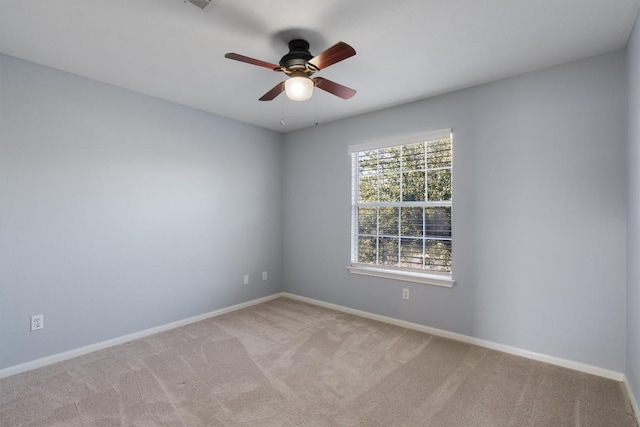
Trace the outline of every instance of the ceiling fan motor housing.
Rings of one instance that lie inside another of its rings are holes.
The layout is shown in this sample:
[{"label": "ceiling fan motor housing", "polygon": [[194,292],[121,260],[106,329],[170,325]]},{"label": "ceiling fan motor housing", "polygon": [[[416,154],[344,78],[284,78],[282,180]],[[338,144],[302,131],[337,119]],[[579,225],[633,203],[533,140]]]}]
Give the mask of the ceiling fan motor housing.
[{"label": "ceiling fan motor housing", "polygon": [[280,66],[289,69],[305,69],[308,61],[312,59],[313,57],[309,51],[309,44],[306,40],[298,39],[294,39],[289,42],[289,53],[283,56],[279,63]]}]

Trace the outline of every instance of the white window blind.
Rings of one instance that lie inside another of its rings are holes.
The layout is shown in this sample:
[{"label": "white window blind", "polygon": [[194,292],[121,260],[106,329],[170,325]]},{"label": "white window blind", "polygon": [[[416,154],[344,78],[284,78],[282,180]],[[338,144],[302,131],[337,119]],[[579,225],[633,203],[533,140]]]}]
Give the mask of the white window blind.
[{"label": "white window blind", "polygon": [[394,141],[360,145],[350,147],[352,162],[352,235],[351,267],[361,267],[369,272],[379,270],[392,270],[411,273],[408,280],[416,281],[416,273],[435,274],[451,278],[452,260],[452,147],[451,129],[439,131]]}]

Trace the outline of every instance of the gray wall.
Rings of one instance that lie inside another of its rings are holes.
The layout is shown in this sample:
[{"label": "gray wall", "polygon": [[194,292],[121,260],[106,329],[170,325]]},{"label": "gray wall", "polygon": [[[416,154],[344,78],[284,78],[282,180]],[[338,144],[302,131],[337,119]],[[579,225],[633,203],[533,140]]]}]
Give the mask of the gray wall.
[{"label": "gray wall", "polygon": [[[638,396],[640,348],[640,269],[637,264],[640,202],[639,38],[637,27],[627,53],[621,51],[297,132],[285,136],[13,58],[0,55],[0,369],[285,290],[305,296],[627,373]],[[346,146],[446,127],[454,128],[454,275],[458,282],[450,289],[351,275],[345,269],[349,261],[349,158]],[[629,63],[629,261],[626,265],[626,58]],[[29,333],[29,315],[44,313],[45,330]],[[411,288],[411,300],[401,300],[401,287]],[[256,280],[262,270],[269,270],[269,281]],[[251,274],[251,285],[240,283],[244,273]]]},{"label": "gray wall", "polygon": [[[463,334],[527,350],[582,362],[620,372],[625,369],[626,313],[626,130],[627,116],[625,51],[616,52],[345,120],[286,134],[284,152],[284,238],[285,290],[300,295]],[[454,133],[454,277],[458,283],[450,289],[348,274],[350,236],[350,162],[346,146],[450,127]],[[410,287],[411,299],[403,302],[400,288]]]},{"label": "gray wall", "polygon": [[[197,315],[280,291],[282,262],[281,227],[281,136],[275,133],[6,56],[0,56],[0,364],[2,368]],[[44,313],[44,330],[29,333],[29,315]],[[249,272],[252,283],[243,286],[242,275]],[[269,270],[269,281],[261,281],[261,271]]]},{"label": "gray wall", "polygon": [[636,399],[640,399],[640,239],[640,16],[636,22],[627,50],[628,54],[629,100],[629,161],[628,168],[629,172],[628,189],[628,259],[627,332],[626,374]]}]

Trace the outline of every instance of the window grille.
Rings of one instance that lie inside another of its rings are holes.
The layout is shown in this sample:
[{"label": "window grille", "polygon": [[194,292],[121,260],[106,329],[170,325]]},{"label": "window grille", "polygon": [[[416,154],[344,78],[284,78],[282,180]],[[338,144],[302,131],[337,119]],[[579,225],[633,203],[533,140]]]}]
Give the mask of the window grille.
[{"label": "window grille", "polygon": [[398,143],[372,144],[350,147],[352,161],[352,266],[360,265],[371,267],[446,274],[450,275],[452,266],[452,137],[449,129]]}]

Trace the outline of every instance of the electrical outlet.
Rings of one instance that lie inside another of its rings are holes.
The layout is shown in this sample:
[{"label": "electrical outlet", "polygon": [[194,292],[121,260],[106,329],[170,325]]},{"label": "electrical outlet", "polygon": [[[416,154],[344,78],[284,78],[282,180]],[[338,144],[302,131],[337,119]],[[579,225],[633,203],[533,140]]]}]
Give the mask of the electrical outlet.
[{"label": "electrical outlet", "polygon": [[409,300],[409,289],[407,288],[403,288],[403,292],[402,297],[404,300]]},{"label": "electrical outlet", "polygon": [[44,325],[43,314],[38,314],[40,315],[35,315],[31,316],[31,331],[37,330],[39,329],[43,329]]},{"label": "electrical outlet", "polygon": [[267,271],[263,271],[262,276],[262,280],[264,280],[262,281],[267,280]]},{"label": "electrical outlet", "polygon": [[243,279],[243,283],[246,284],[250,283],[249,282],[249,275],[244,275]]}]

